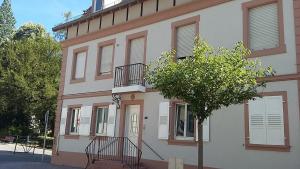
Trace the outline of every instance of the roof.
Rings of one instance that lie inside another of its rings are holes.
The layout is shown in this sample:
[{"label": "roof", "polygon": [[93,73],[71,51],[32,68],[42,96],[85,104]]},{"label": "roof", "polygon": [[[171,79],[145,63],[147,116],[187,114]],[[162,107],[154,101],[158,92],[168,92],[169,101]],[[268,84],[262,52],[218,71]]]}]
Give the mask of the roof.
[{"label": "roof", "polygon": [[113,6],[106,8],[102,10],[96,11],[98,12],[85,13],[70,20],[64,23],[61,23],[52,28],[53,31],[55,32],[77,24],[81,22],[82,22],[93,19],[97,17],[105,14],[114,11],[121,9],[122,9],[131,5],[133,5],[137,3],[146,0],[123,0],[122,2]]}]

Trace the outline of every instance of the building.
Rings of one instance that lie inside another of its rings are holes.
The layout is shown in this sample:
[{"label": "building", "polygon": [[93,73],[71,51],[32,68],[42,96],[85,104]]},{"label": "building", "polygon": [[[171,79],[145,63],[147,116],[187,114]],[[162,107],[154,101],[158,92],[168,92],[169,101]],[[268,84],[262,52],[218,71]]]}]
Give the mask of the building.
[{"label": "building", "polygon": [[271,65],[277,72],[275,77],[267,78],[267,88],[262,91],[263,98],[228,107],[215,112],[204,124],[204,165],[211,168],[238,169],[300,169],[300,122],[299,111],[300,93],[300,0],[134,0],[104,1],[94,0],[91,9],[79,18],[61,24],[53,28],[54,31],[67,30],[67,39],[62,42],[63,52],[62,72],[55,125],[55,140],[53,151],[52,163],[57,164],[85,167],[88,161],[96,160],[94,164],[90,163],[89,167],[116,168],[122,166],[120,161],[132,168],[138,168],[136,164],[141,159],[141,168],[153,169],[158,168],[164,169],[168,167],[168,161],[171,157],[171,165],[183,163],[185,169],[197,167],[197,156],[196,139],[194,124],[189,111],[189,106],[183,103],[165,99],[156,91],[146,84],[143,78],[143,71],[146,65],[166,51],[177,48],[177,58],[191,53],[194,35],[198,34],[212,45],[231,48],[236,42],[244,40],[245,45],[253,51],[249,59],[260,59],[264,65]]}]

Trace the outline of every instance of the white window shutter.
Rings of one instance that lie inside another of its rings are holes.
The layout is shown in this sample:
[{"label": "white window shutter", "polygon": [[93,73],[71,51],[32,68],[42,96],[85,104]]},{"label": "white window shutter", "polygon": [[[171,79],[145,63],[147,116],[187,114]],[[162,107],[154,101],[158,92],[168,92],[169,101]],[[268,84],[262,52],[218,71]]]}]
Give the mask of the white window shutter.
[{"label": "white window shutter", "polygon": [[169,102],[161,102],[159,105],[159,115],[158,138],[161,139],[167,140],[169,135],[169,106],[170,106]]},{"label": "white window shutter", "polygon": [[107,131],[107,136],[114,137],[115,135],[115,129],[116,117],[117,109],[116,105],[109,105],[108,116]]},{"label": "white window shutter", "polygon": [[102,50],[101,58],[100,73],[108,73],[112,71],[111,68],[112,70],[112,63],[113,51],[113,47],[114,49],[113,45],[108,45],[110,46],[106,46],[102,47],[101,52]]},{"label": "white window shutter", "polygon": [[85,136],[89,136],[90,132],[91,115],[92,113],[92,106],[84,106],[82,107],[81,108],[80,118],[79,127],[79,135]]},{"label": "white window shutter", "polygon": [[266,144],[267,140],[266,135],[266,125],[265,108],[264,99],[262,98],[256,98],[256,100],[251,100],[248,102],[249,110],[249,142],[252,144]]},{"label": "white window shutter", "polygon": [[266,106],[266,110],[267,130],[267,144],[270,145],[284,145],[285,143],[284,129],[283,110],[283,101],[282,96],[271,96],[265,98]]},{"label": "white window shutter", "polygon": [[130,49],[130,64],[140,63],[144,63],[144,53],[145,48],[144,44],[145,42],[143,41],[145,41],[144,37],[140,38],[131,40]]},{"label": "white window shutter", "polygon": [[278,14],[278,10],[277,3],[272,3],[274,4],[270,4],[262,6],[257,7],[249,10],[249,37],[250,49],[254,51],[260,50],[267,49],[275,48],[279,46],[279,31]]},{"label": "white window shutter", "polygon": [[176,52],[177,58],[189,56],[192,56],[193,54],[194,42],[196,34],[196,26],[195,24],[191,24],[186,26],[178,27],[176,32],[177,32],[176,38],[177,36]]},{"label": "white window shutter", "polygon": [[78,53],[76,57],[77,57],[76,62],[75,78],[75,79],[82,78],[84,77],[85,69],[86,56],[86,52],[80,52],[82,53]]},{"label": "white window shutter", "polygon": [[62,108],[61,116],[60,127],[60,135],[65,135],[66,121],[67,120],[68,108]]},{"label": "white window shutter", "polygon": [[[210,130],[210,126],[209,121],[210,123],[209,117],[203,121],[202,125],[203,133],[202,132],[203,136],[203,141],[209,142],[210,135],[210,131],[208,130]],[[194,140],[198,141],[198,120],[196,120],[196,131],[195,129],[196,133],[196,139]]]}]

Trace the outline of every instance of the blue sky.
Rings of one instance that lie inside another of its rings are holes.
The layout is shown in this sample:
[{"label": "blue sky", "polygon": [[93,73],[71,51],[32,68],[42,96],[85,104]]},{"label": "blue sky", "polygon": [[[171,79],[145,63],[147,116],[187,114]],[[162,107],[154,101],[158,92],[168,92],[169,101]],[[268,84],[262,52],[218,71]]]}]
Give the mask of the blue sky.
[{"label": "blue sky", "polygon": [[[81,14],[83,10],[88,8],[91,4],[93,0],[11,0],[13,9],[14,15],[17,21],[16,27],[18,27],[23,24],[29,22],[38,23],[44,25],[47,29],[48,32],[52,32],[51,28],[55,25],[63,21],[63,13],[67,11],[71,11],[72,12],[72,16],[75,16]],[[4,0],[0,0],[1,4]]]}]

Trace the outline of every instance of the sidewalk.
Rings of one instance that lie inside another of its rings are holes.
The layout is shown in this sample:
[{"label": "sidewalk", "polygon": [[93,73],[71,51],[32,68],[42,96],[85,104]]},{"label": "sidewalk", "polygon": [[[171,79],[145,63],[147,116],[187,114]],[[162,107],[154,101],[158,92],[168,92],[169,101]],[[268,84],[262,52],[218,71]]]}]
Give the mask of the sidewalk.
[{"label": "sidewalk", "polygon": [[57,166],[50,164],[51,156],[52,153],[50,149],[45,151],[44,161],[42,163],[42,156],[43,150],[41,149],[36,149],[35,153],[33,156],[32,152],[28,153],[24,153],[23,149],[21,146],[17,146],[17,153],[13,155],[14,147],[15,149],[15,144],[6,144],[0,143],[0,169],[76,169],[76,168],[61,166]]}]

